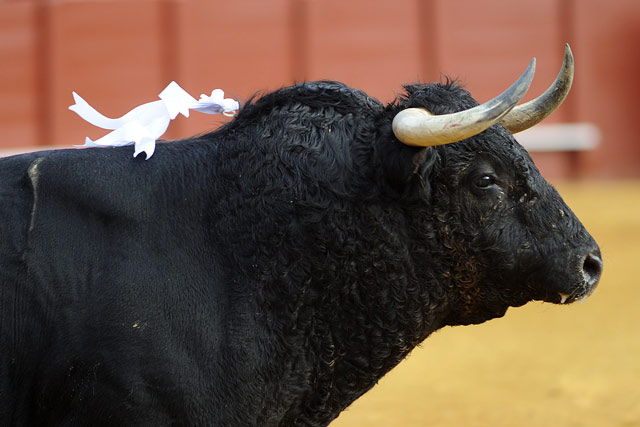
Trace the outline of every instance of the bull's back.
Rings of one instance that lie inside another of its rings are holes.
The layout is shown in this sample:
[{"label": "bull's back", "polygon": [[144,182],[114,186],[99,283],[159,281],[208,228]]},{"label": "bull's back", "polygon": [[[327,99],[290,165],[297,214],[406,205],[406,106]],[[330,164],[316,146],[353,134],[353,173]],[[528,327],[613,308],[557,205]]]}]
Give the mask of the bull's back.
[{"label": "bull's back", "polygon": [[[0,159],[0,336],[0,425],[54,423],[62,420],[94,424],[109,418],[110,426],[139,419],[139,424],[163,425],[198,414],[224,419],[232,415],[207,412],[228,406],[221,388],[240,394],[256,373],[243,367],[253,366],[252,354],[245,343],[253,342],[252,310],[242,307],[243,299],[228,292],[241,292],[237,283],[229,290],[220,250],[212,245],[202,199],[206,187],[194,179],[207,179],[177,160],[165,163],[169,148],[161,145],[152,160],[132,159],[130,150],[104,149],[49,152]],[[218,371],[215,367],[229,364],[232,359],[238,370]],[[177,144],[171,151],[182,150]]]}]

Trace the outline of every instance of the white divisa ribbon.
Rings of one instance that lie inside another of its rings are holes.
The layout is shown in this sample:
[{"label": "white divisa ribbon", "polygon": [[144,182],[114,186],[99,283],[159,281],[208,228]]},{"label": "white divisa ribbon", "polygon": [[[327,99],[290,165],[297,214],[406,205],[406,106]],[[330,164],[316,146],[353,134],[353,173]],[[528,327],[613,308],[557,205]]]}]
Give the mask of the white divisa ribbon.
[{"label": "white divisa ribbon", "polygon": [[190,109],[209,114],[221,114],[232,117],[239,108],[239,104],[236,100],[229,98],[224,98],[224,92],[220,89],[215,89],[209,97],[203,93],[198,101],[176,83],[172,81],[159,95],[160,100],[143,104],[133,109],[121,117],[114,119],[106,117],[97,111],[76,93],[72,92],[75,103],[68,108],[75,112],[86,121],[98,127],[113,130],[110,133],[94,141],[87,137],[83,146],[88,147],[100,146],[105,147],[115,147],[131,145],[135,145],[134,157],[145,151],[147,160],[154,154],[156,140],[166,132],[171,120],[176,118],[179,113],[188,118]]}]

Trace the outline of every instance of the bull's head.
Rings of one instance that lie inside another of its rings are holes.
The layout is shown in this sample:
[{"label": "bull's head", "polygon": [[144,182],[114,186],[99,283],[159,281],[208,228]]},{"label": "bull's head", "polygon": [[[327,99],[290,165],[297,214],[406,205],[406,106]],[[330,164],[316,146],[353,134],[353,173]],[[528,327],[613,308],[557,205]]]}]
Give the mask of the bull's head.
[{"label": "bull's head", "polygon": [[452,291],[455,309],[446,322],[450,324],[477,323],[503,314],[507,307],[521,305],[533,299],[557,303],[569,303],[587,296],[596,288],[603,267],[599,247],[557,193],[540,175],[528,154],[511,135],[539,123],[561,104],[570,89],[573,76],[573,57],[567,44],[561,71],[551,87],[539,97],[520,106],[516,106],[527,90],[533,78],[535,59],[517,82],[498,97],[479,106],[468,93],[454,84],[407,86],[408,94],[400,103],[401,110],[393,120],[393,132],[398,140],[413,147],[431,147],[413,153],[413,180],[420,183],[436,226],[431,234],[439,240],[438,247],[446,248],[439,261],[445,265],[439,275]]}]

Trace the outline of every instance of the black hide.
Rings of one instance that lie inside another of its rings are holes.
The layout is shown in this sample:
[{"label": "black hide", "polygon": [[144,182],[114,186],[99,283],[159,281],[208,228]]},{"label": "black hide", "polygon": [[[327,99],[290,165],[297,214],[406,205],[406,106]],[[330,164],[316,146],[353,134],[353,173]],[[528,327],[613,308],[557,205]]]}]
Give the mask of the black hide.
[{"label": "black hide", "polygon": [[392,134],[391,121],[398,110],[418,105],[440,115],[477,105],[468,93],[452,83],[407,87],[407,94],[386,107],[361,92],[335,82],[315,82],[284,89],[248,103],[234,120],[216,132],[181,141],[159,144],[152,159],[132,158],[133,148],[49,151],[0,159],[0,425],[210,425],[225,426],[326,425],[434,331],[446,325],[478,323],[504,314],[507,308],[535,299],[553,302],[587,296],[596,284],[584,282],[585,272],[599,276],[597,261],[597,246],[556,192],[539,174],[527,153],[499,124],[468,140],[436,148],[417,149],[402,145]]}]

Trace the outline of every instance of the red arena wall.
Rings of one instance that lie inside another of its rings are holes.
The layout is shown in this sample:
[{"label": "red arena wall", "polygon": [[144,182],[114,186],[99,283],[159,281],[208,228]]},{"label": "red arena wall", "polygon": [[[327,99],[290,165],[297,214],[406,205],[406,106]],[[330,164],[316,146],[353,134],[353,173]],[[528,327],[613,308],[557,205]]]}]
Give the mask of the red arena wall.
[{"label": "red arena wall", "polygon": [[[577,65],[574,86],[566,102],[547,122],[551,124],[588,123],[598,145],[564,143],[567,139],[580,141],[582,133],[554,133],[552,147],[532,148],[533,156],[545,175],[552,177],[640,177],[640,129],[634,126],[639,113],[640,83],[636,73],[640,66],[640,53],[633,47],[640,42],[640,3],[635,0],[610,0],[604,6],[600,0],[490,0],[486,1],[402,0],[391,2],[380,0],[276,0],[265,2],[254,0],[195,0],[67,1],[0,0],[0,148],[6,152],[45,147],[69,147],[83,142],[85,135],[95,139],[103,134],[67,110],[74,90],[107,115],[118,116],[139,104],[157,99],[158,93],[173,79],[195,96],[219,87],[242,102],[257,92],[275,89],[301,80],[320,79],[341,80],[385,101],[393,99],[405,83],[439,80],[443,74],[461,80],[481,103],[498,94],[516,79],[534,55],[538,59],[536,77],[526,99],[539,95],[553,80],[560,66],[565,41],[571,44]],[[226,119],[200,115],[174,122],[165,137],[178,138],[213,129]]]}]

